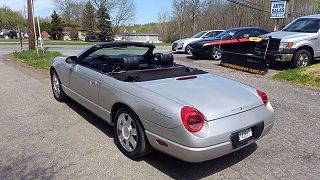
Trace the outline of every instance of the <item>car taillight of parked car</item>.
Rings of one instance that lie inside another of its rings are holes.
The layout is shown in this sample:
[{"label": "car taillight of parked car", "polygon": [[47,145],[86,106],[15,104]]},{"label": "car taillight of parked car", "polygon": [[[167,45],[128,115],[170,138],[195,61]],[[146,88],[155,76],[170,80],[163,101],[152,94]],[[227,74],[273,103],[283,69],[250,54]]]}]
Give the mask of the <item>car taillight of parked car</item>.
[{"label": "car taillight of parked car", "polygon": [[199,132],[203,127],[205,119],[203,115],[196,109],[192,107],[188,106],[184,106],[181,110],[181,119],[185,128],[190,132],[195,133],[195,132]]},{"label": "car taillight of parked car", "polygon": [[267,97],[266,93],[263,92],[259,90],[257,90],[257,92],[260,98],[264,104],[265,105],[267,105],[269,101],[268,97]]}]

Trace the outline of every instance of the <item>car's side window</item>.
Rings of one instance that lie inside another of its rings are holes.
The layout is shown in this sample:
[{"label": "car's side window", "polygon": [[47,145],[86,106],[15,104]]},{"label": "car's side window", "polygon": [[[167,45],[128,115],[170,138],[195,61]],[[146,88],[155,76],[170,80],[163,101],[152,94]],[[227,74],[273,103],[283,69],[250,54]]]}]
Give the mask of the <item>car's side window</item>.
[{"label": "car's side window", "polygon": [[79,64],[82,66],[89,68],[89,69],[103,73],[105,73],[112,72],[114,67],[112,60],[109,56],[105,55],[111,50],[107,48],[103,48],[95,51],[83,58],[84,59],[79,62]]},{"label": "car's side window", "polygon": [[81,60],[79,64],[86,67],[93,69],[96,69],[96,59],[89,55],[90,56],[85,57],[82,61]]},{"label": "car's side window", "polygon": [[233,38],[235,39],[236,38],[243,38],[245,34],[248,34],[249,36],[253,36],[254,34],[252,30],[251,29],[249,30],[243,30],[239,32],[235,35],[234,36]]},{"label": "car's side window", "polygon": [[267,32],[262,30],[257,29],[255,30],[254,31],[254,36],[259,36],[265,34],[267,34]]},{"label": "car's side window", "polygon": [[211,37],[215,37],[217,34],[217,32],[213,31],[209,33],[205,36]]}]

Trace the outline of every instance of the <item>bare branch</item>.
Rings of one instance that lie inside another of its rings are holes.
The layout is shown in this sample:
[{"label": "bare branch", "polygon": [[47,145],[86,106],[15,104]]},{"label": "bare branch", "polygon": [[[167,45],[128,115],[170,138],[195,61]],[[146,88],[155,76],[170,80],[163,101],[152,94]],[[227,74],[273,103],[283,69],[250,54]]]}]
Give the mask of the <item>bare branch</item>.
[{"label": "bare branch", "polygon": [[115,18],[113,20],[114,27],[113,30],[114,32],[112,33],[116,34],[120,29],[120,28],[134,19],[136,11],[136,7],[135,4],[133,0],[118,0],[114,10],[116,14]]}]

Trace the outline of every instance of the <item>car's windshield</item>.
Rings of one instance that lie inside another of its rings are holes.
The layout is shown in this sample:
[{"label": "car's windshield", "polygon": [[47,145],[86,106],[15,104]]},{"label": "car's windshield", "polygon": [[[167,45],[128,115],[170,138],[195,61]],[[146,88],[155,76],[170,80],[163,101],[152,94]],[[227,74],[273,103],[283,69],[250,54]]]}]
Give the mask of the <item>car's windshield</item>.
[{"label": "car's windshield", "polygon": [[90,56],[98,56],[105,55],[109,56],[120,55],[143,55],[148,51],[149,47],[145,47],[129,46],[119,46],[117,47],[113,47],[103,48],[96,51],[91,54]]},{"label": "car's windshield", "polygon": [[297,20],[285,27],[282,31],[297,32],[314,33],[318,32],[318,31],[320,27],[320,19],[306,18],[302,18]]},{"label": "car's windshield", "polygon": [[191,38],[200,38],[206,33],[208,32],[206,31],[202,31],[192,36]]},{"label": "car's windshield", "polygon": [[217,35],[215,38],[220,39],[230,39],[239,31],[237,30],[229,30],[225,31]]}]

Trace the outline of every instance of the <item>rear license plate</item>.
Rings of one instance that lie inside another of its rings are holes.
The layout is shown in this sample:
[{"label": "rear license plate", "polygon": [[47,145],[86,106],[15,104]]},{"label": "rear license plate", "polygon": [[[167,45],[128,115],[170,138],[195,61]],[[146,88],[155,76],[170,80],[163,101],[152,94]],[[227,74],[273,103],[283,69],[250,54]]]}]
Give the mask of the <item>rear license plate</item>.
[{"label": "rear license plate", "polygon": [[251,129],[242,130],[244,131],[239,132],[239,141],[242,141],[251,137],[252,137],[252,129],[250,128]]}]

